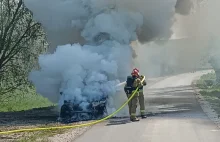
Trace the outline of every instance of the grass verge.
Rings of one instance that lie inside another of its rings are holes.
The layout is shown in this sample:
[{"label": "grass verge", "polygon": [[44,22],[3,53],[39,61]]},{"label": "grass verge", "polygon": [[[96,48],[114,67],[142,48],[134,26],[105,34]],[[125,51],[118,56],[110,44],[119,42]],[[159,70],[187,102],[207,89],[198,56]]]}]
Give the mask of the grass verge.
[{"label": "grass verge", "polygon": [[204,99],[210,103],[211,107],[215,110],[219,117],[220,115],[220,84],[215,84],[215,80],[216,78],[215,73],[209,73],[205,75],[204,75],[196,82],[197,86],[200,90],[200,94],[204,97]]},{"label": "grass verge", "polygon": [[1,94],[0,98],[0,102],[1,100],[0,107],[0,112],[9,112],[18,111],[29,110],[33,108],[38,108],[51,106],[55,105],[46,98],[40,95],[35,93],[34,90],[31,90],[27,92],[23,92],[18,90],[18,91],[13,92],[13,93],[2,96]]}]

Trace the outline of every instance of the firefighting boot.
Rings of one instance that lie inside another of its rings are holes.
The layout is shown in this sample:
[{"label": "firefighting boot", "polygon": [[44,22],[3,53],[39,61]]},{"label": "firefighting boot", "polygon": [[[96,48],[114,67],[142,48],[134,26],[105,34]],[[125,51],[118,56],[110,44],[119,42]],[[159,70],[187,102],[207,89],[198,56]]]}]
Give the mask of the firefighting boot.
[{"label": "firefighting boot", "polygon": [[147,116],[145,115],[141,115],[142,120],[143,119],[147,118]]},{"label": "firefighting boot", "polygon": [[140,120],[136,117],[132,117],[129,119],[133,122],[139,121]]}]

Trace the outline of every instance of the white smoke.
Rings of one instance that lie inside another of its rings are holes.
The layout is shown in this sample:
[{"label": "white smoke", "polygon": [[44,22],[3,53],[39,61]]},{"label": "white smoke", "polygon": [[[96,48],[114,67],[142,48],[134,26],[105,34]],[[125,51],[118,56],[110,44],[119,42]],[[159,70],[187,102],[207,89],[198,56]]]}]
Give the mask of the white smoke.
[{"label": "white smoke", "polygon": [[[140,31],[138,28],[138,37],[139,41],[145,42],[157,38],[163,38],[168,39],[172,34],[171,28],[174,21],[175,7],[177,0],[154,0],[156,1],[148,0],[135,0],[137,1],[129,0],[24,0],[26,5],[29,9],[33,11],[35,17],[38,21],[42,23],[46,31],[47,31],[48,39],[51,45],[51,51],[53,51],[58,45],[62,45],[68,43],[86,43],[85,39],[80,35],[85,26],[88,22],[88,20],[97,15],[110,11],[129,11],[130,13],[135,12],[141,13],[143,16],[143,24]],[[102,22],[105,21],[106,26],[111,24],[103,19]],[[125,31],[119,30],[123,32],[116,32],[118,33],[124,33],[125,36]],[[136,21],[138,17],[134,19]],[[119,21],[124,20],[123,18]]]},{"label": "white smoke", "polygon": [[64,100],[70,100],[75,103],[79,104],[84,107],[90,102],[100,99],[104,96],[112,97],[116,92],[115,86],[120,83],[119,78],[125,79],[130,70],[131,50],[129,44],[131,40],[136,40],[136,35],[135,30],[143,24],[143,17],[137,13],[120,13],[115,11],[111,11],[108,13],[102,13],[89,19],[82,32],[82,36],[89,42],[94,43],[93,38],[101,32],[108,33],[112,39],[105,41],[100,45],[93,46],[91,45],[86,45],[82,46],[78,44],[58,46],[56,50],[53,54],[43,55],[39,56],[39,62],[41,69],[40,71],[33,71],[30,75],[30,80],[34,82],[38,92],[48,97],[53,101],[57,101],[56,95],[59,89],[64,94],[61,98],[60,104],[62,104]]},{"label": "white smoke", "polygon": [[[175,13],[175,5],[177,0],[171,0],[167,1],[161,0],[145,0],[147,1],[139,0],[134,1],[132,0],[70,0],[25,0],[26,5],[33,13],[36,20],[42,23],[47,34],[51,52],[56,51],[52,54],[39,55],[40,70],[31,72],[29,78],[34,84],[38,92],[49,99],[54,102],[60,101],[60,106],[64,99],[70,100],[80,104],[84,107],[90,102],[103,96],[108,96],[109,100],[108,109],[110,114],[118,105],[114,103],[116,91],[115,85],[120,82],[125,80],[127,75],[129,75],[132,65],[132,50],[130,44],[133,40],[147,41],[156,38],[162,38],[169,39],[172,34],[171,28],[173,23],[173,17]],[[63,92],[62,97],[58,92]],[[117,103],[123,103],[117,100]]]}]

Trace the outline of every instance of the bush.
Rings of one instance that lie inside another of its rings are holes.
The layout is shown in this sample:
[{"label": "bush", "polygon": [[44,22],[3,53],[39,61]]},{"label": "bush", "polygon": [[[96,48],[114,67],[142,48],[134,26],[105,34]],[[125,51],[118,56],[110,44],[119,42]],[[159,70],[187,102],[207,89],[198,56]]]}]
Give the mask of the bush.
[{"label": "bush", "polygon": [[203,75],[197,82],[197,86],[201,89],[200,94],[210,103],[212,107],[219,115],[220,117],[220,84],[217,84],[216,81],[216,77],[215,73],[208,73],[210,74]]},{"label": "bush", "polygon": [[198,88],[199,87],[200,89],[204,89],[217,88],[219,87],[219,84],[216,84],[216,77],[215,73],[210,73],[206,74],[202,76],[201,77],[196,83]]}]

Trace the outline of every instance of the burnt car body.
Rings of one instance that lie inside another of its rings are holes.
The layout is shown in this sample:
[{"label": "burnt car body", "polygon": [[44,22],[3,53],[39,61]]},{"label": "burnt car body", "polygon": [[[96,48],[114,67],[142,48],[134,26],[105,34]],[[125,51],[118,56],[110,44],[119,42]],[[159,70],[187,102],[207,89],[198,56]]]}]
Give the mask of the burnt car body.
[{"label": "burnt car body", "polygon": [[[99,100],[93,101],[88,104],[90,105],[87,105],[86,112],[79,104],[71,103],[65,104],[61,107],[61,111],[60,114],[64,114],[65,115],[60,115],[61,120],[60,121],[64,123],[69,123],[74,122],[85,121],[99,119],[104,117],[107,112],[106,106],[107,104],[107,97],[104,97]],[[65,109],[62,109],[63,108]]]}]

